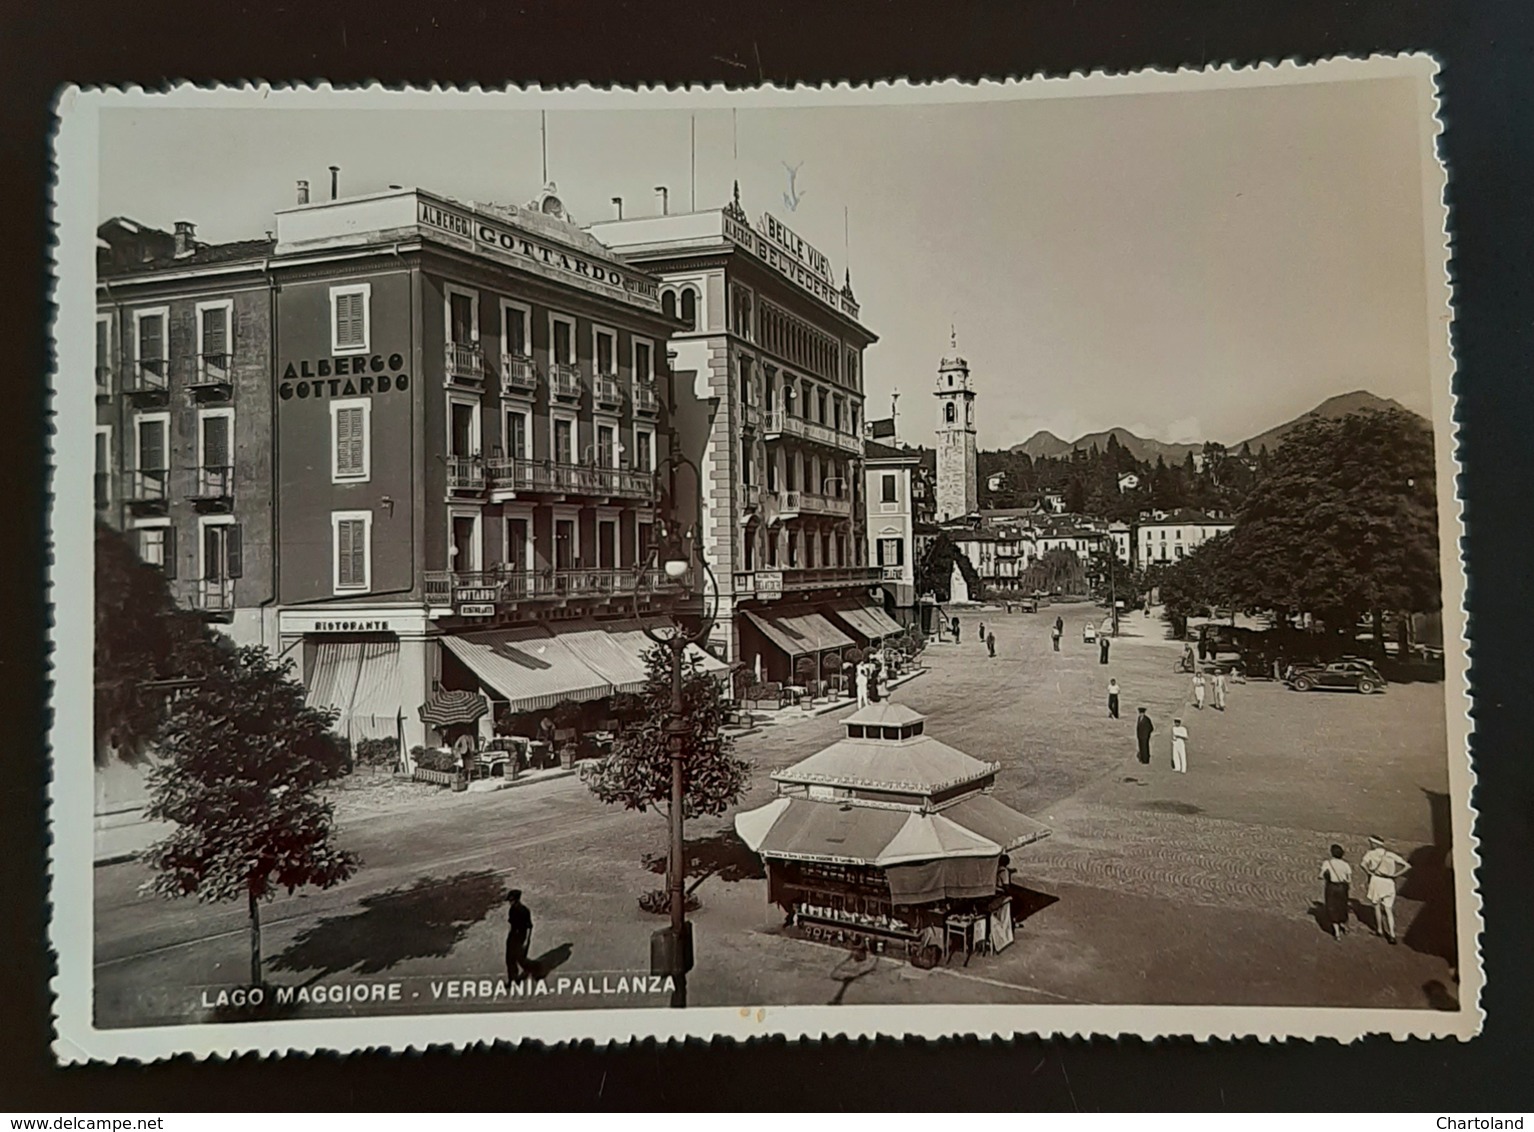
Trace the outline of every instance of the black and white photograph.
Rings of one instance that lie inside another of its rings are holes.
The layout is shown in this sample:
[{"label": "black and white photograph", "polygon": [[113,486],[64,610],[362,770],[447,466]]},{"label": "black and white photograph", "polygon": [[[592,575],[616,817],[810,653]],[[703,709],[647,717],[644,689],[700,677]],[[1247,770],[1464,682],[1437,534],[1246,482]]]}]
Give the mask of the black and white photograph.
[{"label": "black and white photograph", "polygon": [[56,616],[51,830],[57,1055],[72,1059],[650,1036],[1064,1034],[1473,1037],[1482,1018],[1445,207],[1433,60],[1408,57],[965,85],[604,91],[74,89],[58,105],[52,589],[84,596]]}]

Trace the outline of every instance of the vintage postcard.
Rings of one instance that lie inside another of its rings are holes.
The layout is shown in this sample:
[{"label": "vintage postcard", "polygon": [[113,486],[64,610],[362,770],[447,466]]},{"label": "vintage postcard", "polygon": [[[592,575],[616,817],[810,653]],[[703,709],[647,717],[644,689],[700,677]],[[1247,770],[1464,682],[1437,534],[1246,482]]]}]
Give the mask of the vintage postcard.
[{"label": "vintage postcard", "polygon": [[862,89],[397,91],[259,87],[67,90],[58,99],[51,851],[57,1054],[62,1061],[586,1038],[869,1035],[1474,1036],[1482,1018],[1448,263],[1435,62],[1418,56],[1192,72]]}]

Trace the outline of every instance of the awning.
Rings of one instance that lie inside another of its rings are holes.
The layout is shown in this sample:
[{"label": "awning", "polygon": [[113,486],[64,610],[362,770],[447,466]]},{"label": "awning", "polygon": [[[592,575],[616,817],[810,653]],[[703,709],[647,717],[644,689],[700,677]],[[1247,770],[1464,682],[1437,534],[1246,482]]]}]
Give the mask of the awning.
[{"label": "awning", "polygon": [[885,870],[885,877],[890,889],[892,904],[898,906],[917,905],[947,900],[984,898],[996,894],[997,859],[993,856],[929,860],[890,867]]},{"label": "awning", "polygon": [[557,637],[583,662],[621,693],[637,693],[643,691],[648,679],[648,675],[641,650],[636,647],[637,642],[623,639],[623,635],[597,628],[560,632]]},{"label": "awning", "polygon": [[987,794],[976,794],[942,810],[940,814],[970,831],[997,843],[1005,852],[1047,837],[1051,831],[1041,823],[1014,810]]},{"label": "awning", "polygon": [[904,629],[880,608],[851,600],[832,603],[824,608],[858,634],[871,642],[903,633]]},{"label": "awning", "polygon": [[789,805],[791,800],[783,796],[757,809],[736,814],[734,823],[737,833],[752,852],[758,852],[767,835]]},{"label": "awning", "polygon": [[[657,645],[642,630],[646,624],[654,631],[664,634],[670,630],[671,623],[665,618],[648,617],[641,620],[628,620],[616,623],[616,627],[609,630],[614,639],[625,648],[631,649],[643,668],[643,656]],[[730,667],[697,644],[689,644],[686,651],[688,657],[697,661],[704,671],[717,676],[724,676]]]},{"label": "awning", "polygon": [[355,743],[362,740],[399,737],[402,706],[402,680],[398,642],[391,641],[344,642],[323,641],[316,644],[306,700],[308,706],[339,711],[332,730]]},{"label": "awning", "polygon": [[1000,845],[966,829],[940,814],[910,813],[904,825],[877,856],[874,863],[882,867],[928,860],[962,857],[999,857],[1002,850]]},{"label": "awning", "polygon": [[830,650],[838,650],[855,646],[855,642],[835,627],[820,614],[810,611],[770,616],[750,610],[743,610],[748,619],[762,631],[765,636],[790,657],[814,654]]},{"label": "awning", "polygon": [[[901,829],[910,815],[910,811],[864,807],[843,807],[839,804],[793,798],[758,843],[757,852],[765,858],[870,865]],[[760,810],[739,817],[748,820]]]},{"label": "awning", "polygon": [[485,686],[508,701],[511,712],[545,709],[567,700],[579,702],[600,699],[615,693],[613,685],[589,666],[569,646],[540,625],[514,629],[486,631],[440,638],[442,645],[460,659]]}]

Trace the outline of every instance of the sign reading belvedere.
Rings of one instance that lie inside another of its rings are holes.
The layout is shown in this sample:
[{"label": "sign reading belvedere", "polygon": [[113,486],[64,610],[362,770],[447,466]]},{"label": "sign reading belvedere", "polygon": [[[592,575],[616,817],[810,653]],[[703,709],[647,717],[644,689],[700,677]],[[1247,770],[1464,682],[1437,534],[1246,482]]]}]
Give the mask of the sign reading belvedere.
[{"label": "sign reading belvedere", "polygon": [[733,243],[751,252],[793,282],[839,312],[856,319],[859,313],[859,306],[835,285],[828,258],[770,214],[763,214],[756,230],[727,213],[724,217],[724,235]]}]

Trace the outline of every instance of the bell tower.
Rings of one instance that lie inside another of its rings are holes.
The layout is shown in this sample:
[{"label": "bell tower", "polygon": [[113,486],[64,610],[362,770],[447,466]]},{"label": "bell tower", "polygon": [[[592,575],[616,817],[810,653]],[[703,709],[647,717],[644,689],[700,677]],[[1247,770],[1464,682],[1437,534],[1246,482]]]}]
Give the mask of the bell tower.
[{"label": "bell tower", "polygon": [[978,509],[976,434],[974,416],[974,396],[967,362],[957,351],[956,332],[951,332],[951,350],[940,362],[935,393],[938,400],[938,421],[936,431],[936,512],[940,522],[967,516]]}]

